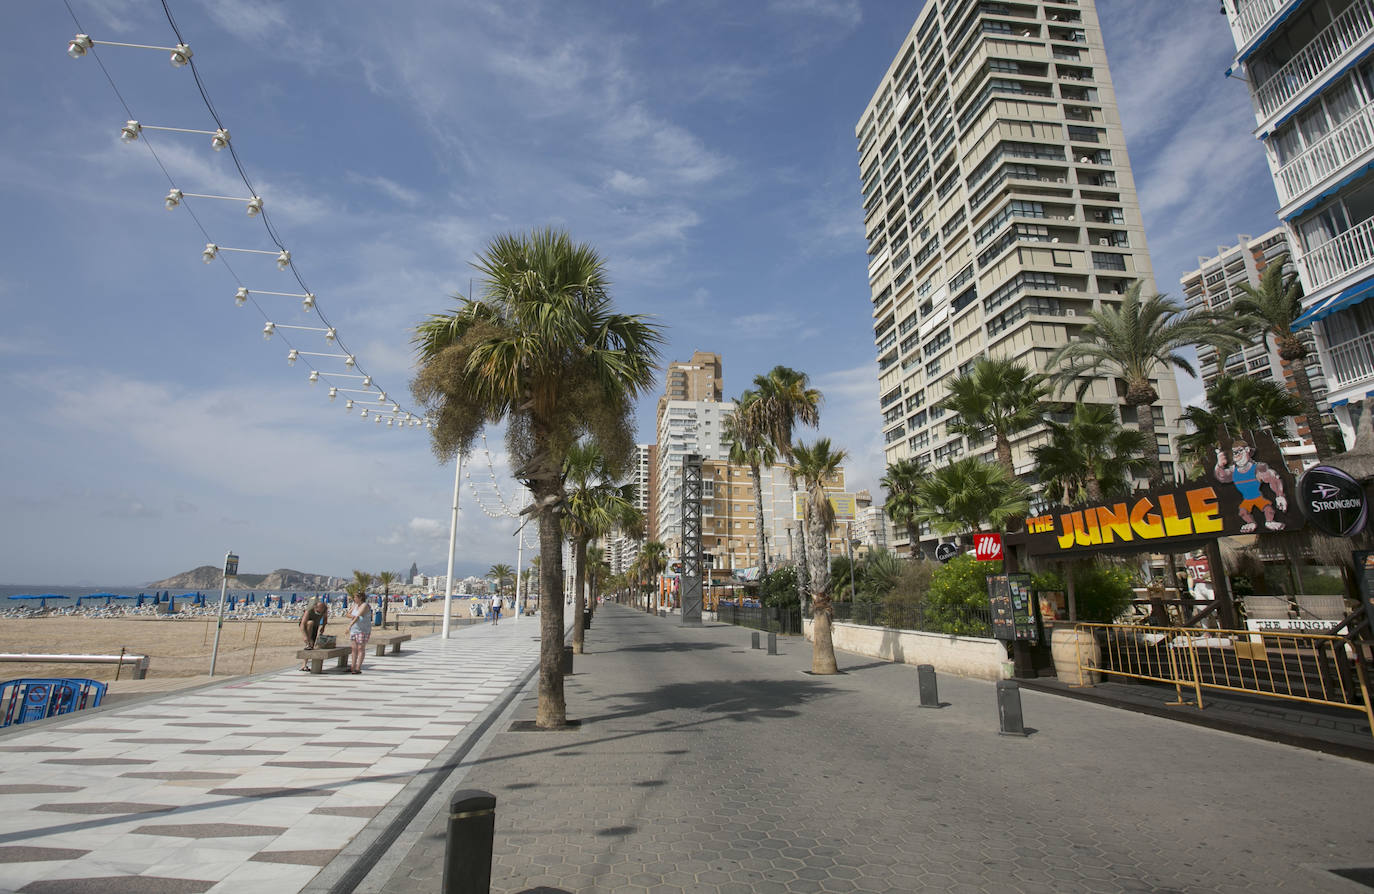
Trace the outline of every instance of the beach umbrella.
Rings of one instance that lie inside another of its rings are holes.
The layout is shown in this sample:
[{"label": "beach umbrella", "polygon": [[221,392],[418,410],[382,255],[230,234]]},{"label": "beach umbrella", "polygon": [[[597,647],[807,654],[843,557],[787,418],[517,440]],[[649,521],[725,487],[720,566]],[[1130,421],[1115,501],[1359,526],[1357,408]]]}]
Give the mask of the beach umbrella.
[{"label": "beach umbrella", "polygon": [[110,603],[110,599],[119,598],[116,594],[110,593],[98,593],[94,594],[89,594],[86,598],[105,598],[107,607]]}]

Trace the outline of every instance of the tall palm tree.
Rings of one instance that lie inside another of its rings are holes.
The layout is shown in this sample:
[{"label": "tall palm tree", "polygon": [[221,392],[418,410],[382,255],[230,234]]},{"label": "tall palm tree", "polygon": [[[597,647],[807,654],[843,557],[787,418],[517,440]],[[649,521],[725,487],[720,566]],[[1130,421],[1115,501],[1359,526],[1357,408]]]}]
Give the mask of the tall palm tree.
[{"label": "tall palm tree", "polygon": [[569,450],[564,463],[565,486],[568,492],[567,509],[563,517],[563,526],[573,545],[575,593],[573,647],[575,653],[583,653],[585,639],[584,622],[587,550],[590,541],[609,532],[634,511],[633,505],[622,489],[612,483],[615,473],[598,445],[592,441],[582,441]]},{"label": "tall palm tree", "polygon": [[644,543],[636,563],[639,578],[646,591],[646,612],[653,613],[655,609],[653,595],[650,586],[656,584],[658,575],[662,573],[667,563],[666,557],[667,553],[666,545],[659,541],[649,541]]},{"label": "tall palm tree", "polygon": [[793,449],[796,471],[807,491],[806,532],[813,625],[812,674],[834,674],[838,672],[834,651],[832,634],[833,612],[830,589],[828,533],[835,514],[824,486],[837,472],[848,454],[843,450],[832,450],[830,439],[820,438],[812,445],[797,444]]},{"label": "tall palm tree", "polygon": [[485,424],[507,422],[507,440],[515,476],[530,490],[540,538],[540,591],[541,641],[537,727],[558,728],[567,724],[562,672],[563,618],[560,514],[564,511],[563,461],[567,451],[585,434],[593,438],[621,466],[633,450],[632,415],[635,399],[653,385],[661,329],[642,316],[614,313],[603,259],[590,245],[574,243],[566,233],[549,228],[528,235],[511,234],[494,237],[474,263],[481,277],[481,297],[458,296],[458,306],[450,313],[434,315],[418,326],[414,337],[419,369],[411,391],[434,420],[433,449],[445,461],[468,449]]},{"label": "tall palm tree", "polygon": [[1085,501],[1096,502],[1108,496],[1126,495],[1131,489],[1134,475],[1146,471],[1149,462],[1144,458],[1150,447],[1139,430],[1122,428],[1115,407],[1108,404],[1075,404],[1072,416],[1065,423],[1047,419],[1049,441],[1032,449],[1039,478],[1045,485],[1045,495],[1048,499],[1069,504]]},{"label": "tall palm tree", "polygon": [[929,474],[924,464],[914,457],[908,457],[889,464],[879,484],[888,491],[888,495],[883,509],[893,522],[903,526],[906,530],[910,546],[910,557],[913,561],[920,557],[919,542],[919,522],[917,518],[918,503],[916,494],[919,483]]},{"label": "tall palm tree", "polygon": [[1303,289],[1296,272],[1284,275],[1288,257],[1285,253],[1265,267],[1258,288],[1245,283],[1239,287],[1245,295],[1235,301],[1234,309],[1246,331],[1258,335],[1266,341],[1272,339],[1280,358],[1287,362],[1302,414],[1306,420],[1318,460],[1325,461],[1331,456],[1332,450],[1306,369],[1306,359],[1309,353],[1301,337],[1293,332],[1293,323],[1301,316]]},{"label": "tall palm tree", "polygon": [[1042,421],[1044,414],[1044,401],[1052,390],[1045,375],[1034,372],[1023,364],[1012,360],[979,357],[969,373],[952,379],[948,385],[948,394],[936,405],[959,415],[958,419],[948,424],[951,431],[968,436],[971,444],[991,433],[994,438],[997,458],[1009,474],[1015,475],[1010,437]]},{"label": "tall palm tree", "polygon": [[514,570],[507,564],[500,563],[492,565],[485,576],[495,580],[498,594],[504,593],[505,581],[511,579],[514,575]]},{"label": "tall palm tree", "polygon": [[[1110,376],[1124,383],[1125,391],[1124,403],[1137,411],[1137,426],[1150,446],[1157,443],[1154,403],[1160,398],[1150,380],[1174,367],[1195,376],[1192,365],[1181,352],[1184,347],[1207,344],[1226,354],[1238,349],[1246,342],[1232,323],[1228,326],[1212,314],[1198,311],[1186,312],[1171,298],[1158,294],[1141,299],[1142,280],[1132,284],[1119,305],[1104,304],[1100,309],[1089,311],[1089,323],[1084,327],[1079,340],[1070,341],[1053,352],[1048,363],[1057,369],[1054,381],[1065,387],[1076,385],[1080,399],[1092,382],[1079,377]],[[1157,450],[1146,450],[1151,487],[1160,487],[1164,479]]]},{"label": "tall palm tree", "polygon": [[753,418],[751,423],[767,438],[776,453],[789,462],[793,459],[792,436],[797,424],[814,427],[819,424],[819,409],[823,398],[819,390],[811,388],[808,374],[778,364],[766,374],[754,377],[754,397],[750,402],[749,413]]},{"label": "tall palm tree", "polygon": [[387,611],[390,593],[390,586],[397,582],[401,579],[401,575],[390,571],[382,571],[375,576],[376,584],[382,589],[381,616],[382,624],[385,628]]},{"label": "tall palm tree", "polygon": [[1209,408],[1191,406],[1184,409],[1183,419],[1190,429],[1179,437],[1180,455],[1191,467],[1202,473],[1210,472],[1215,460],[1213,451],[1225,437],[1241,437],[1254,444],[1253,433],[1264,432],[1277,438],[1286,434],[1287,419],[1304,412],[1301,400],[1281,385],[1273,381],[1222,375],[1204,393]]},{"label": "tall palm tree", "polygon": [[917,520],[929,524],[939,535],[962,534],[982,530],[985,526],[1002,527],[1009,521],[1023,516],[1029,505],[1029,487],[1020,479],[1008,474],[1000,463],[988,463],[977,457],[966,457],[932,471],[917,487]]},{"label": "tall palm tree", "polygon": [[763,425],[758,392],[746,389],[736,402],[736,408],[725,417],[721,439],[728,445],[728,461],[733,464],[749,466],[755,496],[755,515],[760,577],[766,576],[768,567],[761,473],[762,466],[773,466],[777,459],[777,450],[771,442]]},{"label": "tall palm tree", "polygon": [[606,559],[606,554],[604,548],[592,546],[588,548],[586,557],[589,588],[589,605],[595,606],[603,586],[607,584],[611,577],[609,563]]}]

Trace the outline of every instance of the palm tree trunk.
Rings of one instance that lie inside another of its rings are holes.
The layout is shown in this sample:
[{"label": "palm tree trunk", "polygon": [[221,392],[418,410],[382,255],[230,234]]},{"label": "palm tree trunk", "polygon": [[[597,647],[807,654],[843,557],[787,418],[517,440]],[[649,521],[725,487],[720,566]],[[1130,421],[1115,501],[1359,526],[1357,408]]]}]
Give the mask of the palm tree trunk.
[{"label": "palm tree trunk", "polygon": [[1289,367],[1299,401],[1302,405],[1317,458],[1320,462],[1329,459],[1332,451],[1318,406],[1316,402],[1302,356],[1289,361]]},{"label": "palm tree trunk", "polygon": [[586,566],[586,552],[588,539],[584,537],[578,537],[574,543],[574,581],[575,595],[573,608],[575,613],[573,633],[573,649],[575,654],[582,654],[584,650],[584,595],[586,584],[587,571]]},{"label": "palm tree trunk", "polygon": [[1015,474],[1011,445],[1009,440],[1005,435],[998,433],[995,437],[995,445],[998,461],[1004,468],[1007,472],[1009,477],[1014,478]]},{"label": "palm tree trunk", "polygon": [[755,493],[755,509],[756,531],[759,549],[759,561],[760,579],[766,576],[768,568],[767,561],[764,523],[764,509],[761,480],[761,471],[759,465],[751,465],[751,472]]},{"label": "palm tree trunk", "polygon": [[1161,487],[1163,480],[1163,472],[1159,457],[1153,401],[1134,402],[1128,390],[1127,404],[1135,406],[1137,413],[1137,425],[1140,432],[1144,435],[1147,442],[1146,449],[1146,457],[1151,488]]},{"label": "palm tree trunk", "polygon": [[833,619],[832,602],[829,592],[827,533],[824,520],[817,514],[816,519],[808,518],[805,541],[809,539],[808,550],[810,554],[809,573],[813,598],[813,652],[811,673],[816,674],[837,674],[838,670],[833,645]]},{"label": "palm tree trunk", "polygon": [[538,518],[541,560],[540,565],[540,609],[541,644],[539,675],[539,692],[536,725],[541,728],[560,728],[566,726],[566,705],[561,667],[564,642],[564,606],[562,596],[562,536],[559,521],[552,506],[541,499],[556,495],[557,485],[545,485],[534,494],[540,506]]},{"label": "palm tree trunk", "polygon": [[807,541],[806,533],[804,527],[799,532],[799,558],[796,564],[799,605],[800,611],[805,614],[809,591],[809,575]]},{"label": "palm tree trunk", "polygon": [[921,556],[921,552],[919,544],[919,537],[918,526],[913,522],[906,525],[909,541],[910,557],[912,561],[916,561]]}]

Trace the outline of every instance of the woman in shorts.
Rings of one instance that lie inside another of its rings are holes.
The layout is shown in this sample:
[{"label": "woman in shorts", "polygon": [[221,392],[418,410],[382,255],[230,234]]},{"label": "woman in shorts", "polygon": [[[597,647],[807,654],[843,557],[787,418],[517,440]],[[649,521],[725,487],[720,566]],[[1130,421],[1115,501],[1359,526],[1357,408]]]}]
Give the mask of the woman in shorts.
[{"label": "woman in shorts", "polygon": [[366,593],[354,593],[347,615],[350,621],[349,632],[351,650],[350,673],[361,674],[364,653],[372,628],[372,618],[371,609],[368,604]]}]

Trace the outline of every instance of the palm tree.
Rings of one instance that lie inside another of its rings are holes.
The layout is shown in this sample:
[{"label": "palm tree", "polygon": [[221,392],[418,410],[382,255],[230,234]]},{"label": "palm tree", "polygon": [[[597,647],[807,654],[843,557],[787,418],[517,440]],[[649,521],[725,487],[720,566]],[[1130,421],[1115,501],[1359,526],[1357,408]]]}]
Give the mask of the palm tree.
[{"label": "palm tree", "polygon": [[385,627],[387,611],[390,593],[390,586],[400,580],[400,575],[390,571],[382,571],[377,574],[375,579],[378,586],[382,588],[383,592],[381,606],[381,616],[382,626]]},{"label": "palm tree", "polygon": [[959,415],[947,425],[950,431],[970,437],[970,446],[990,433],[994,436],[997,458],[1010,475],[1015,475],[1010,437],[1040,422],[1044,414],[1044,400],[1052,390],[1045,375],[1034,372],[1021,363],[1011,360],[979,357],[968,374],[959,376],[948,382],[948,395],[936,405]]},{"label": "palm tree", "polygon": [[1180,455],[1196,470],[1203,473],[1210,472],[1215,460],[1213,451],[1228,436],[1241,437],[1253,443],[1253,433],[1264,432],[1279,438],[1286,433],[1287,419],[1304,412],[1301,400],[1281,385],[1273,381],[1222,375],[1206,390],[1205,397],[1210,409],[1191,406],[1184,409],[1183,418],[1191,430],[1179,436]]},{"label": "palm tree", "polygon": [[1029,505],[1029,488],[1022,480],[1008,474],[1000,463],[988,463],[977,457],[965,457],[935,470],[917,486],[917,521],[929,524],[939,535],[960,534],[981,530],[986,526],[1002,527],[1009,521],[1023,516]]},{"label": "palm tree", "polygon": [[530,490],[539,532],[541,644],[537,727],[558,728],[567,724],[562,672],[563,618],[560,516],[566,507],[562,468],[567,451],[584,435],[594,438],[615,466],[623,465],[633,449],[632,413],[635,399],[653,384],[661,330],[642,316],[614,313],[603,260],[594,249],[550,228],[528,234],[495,237],[474,263],[481,276],[481,298],[460,296],[452,313],[434,315],[417,327],[414,338],[420,366],[411,391],[436,423],[432,431],[434,452],[444,461],[468,449],[485,424],[507,422],[507,440],[515,476]]},{"label": "palm tree", "polygon": [[485,576],[495,580],[498,595],[504,592],[505,581],[512,578],[514,574],[514,570],[509,565],[502,563],[492,565]]},{"label": "palm tree", "polygon": [[819,406],[823,399],[820,391],[810,387],[808,374],[780,365],[754,379],[754,397],[750,400],[749,411],[752,425],[768,440],[775,452],[789,462],[793,459],[792,438],[795,427],[799,424],[814,427],[819,424]]},{"label": "palm tree", "polygon": [[[1211,313],[1185,312],[1174,300],[1159,294],[1141,299],[1142,280],[1130,286],[1119,306],[1107,305],[1089,312],[1089,323],[1083,328],[1079,340],[1070,341],[1053,352],[1048,365],[1059,368],[1054,377],[1057,383],[1066,387],[1076,382],[1079,398],[1091,384],[1090,380],[1077,381],[1080,376],[1111,376],[1125,384],[1124,403],[1137,411],[1137,425],[1149,445],[1157,444],[1154,403],[1160,398],[1150,380],[1174,367],[1194,376],[1193,367],[1181,352],[1184,347],[1207,344],[1226,354],[1240,348],[1245,342],[1232,323],[1229,327]],[[1161,486],[1163,477],[1157,450],[1146,450],[1151,487]]]},{"label": "palm tree", "polygon": [[833,611],[830,590],[828,532],[834,518],[834,511],[824,486],[835,474],[848,455],[844,450],[832,450],[830,439],[820,438],[812,445],[797,444],[793,449],[796,473],[807,489],[806,514],[806,532],[813,625],[813,651],[811,672],[815,674],[838,674],[832,638]]},{"label": "palm tree", "polygon": [[666,566],[666,545],[659,541],[647,541],[643,546],[636,562],[639,578],[646,590],[646,612],[653,613],[655,609],[653,595],[649,590],[649,586],[655,584],[658,576]]},{"label": "palm tree", "polygon": [[1285,253],[1265,267],[1258,288],[1245,283],[1239,287],[1246,294],[1236,300],[1234,309],[1247,331],[1261,336],[1266,342],[1271,338],[1280,357],[1287,362],[1297,396],[1319,461],[1327,461],[1332,451],[1306,368],[1306,359],[1309,353],[1301,337],[1292,330],[1293,323],[1301,316],[1303,289],[1296,272],[1284,276],[1288,257]]},{"label": "palm tree", "polygon": [[723,422],[722,441],[728,445],[728,462],[738,465],[748,465],[754,489],[756,532],[758,543],[760,577],[766,576],[768,567],[761,473],[762,466],[773,466],[777,459],[777,452],[762,424],[758,391],[745,390],[736,402],[736,409],[728,414]]},{"label": "palm tree", "polygon": [[610,581],[610,566],[606,558],[605,550],[600,547],[588,547],[586,556],[587,566],[587,575],[589,586],[589,605],[594,607],[604,585]]},{"label": "palm tree", "polygon": [[919,523],[917,519],[918,504],[916,493],[919,484],[929,472],[921,461],[913,457],[908,457],[889,464],[879,484],[888,491],[884,509],[889,518],[896,524],[902,525],[906,530],[910,546],[910,557],[913,561],[920,557],[919,544]]},{"label": "palm tree", "polygon": [[575,653],[583,653],[585,639],[584,622],[587,548],[590,541],[609,532],[634,511],[633,504],[623,491],[612,483],[615,472],[608,464],[605,456],[595,442],[584,440],[568,451],[564,465],[565,486],[568,492],[567,507],[563,520],[563,526],[573,545],[575,591],[573,647]]},{"label": "palm tree", "polygon": [[1149,464],[1144,456],[1151,447],[1137,429],[1124,429],[1119,422],[1115,407],[1102,404],[1076,404],[1070,420],[1063,422],[1047,419],[1049,441],[1032,449],[1039,479],[1045,484],[1045,498],[1069,504],[1085,501],[1097,502],[1108,496],[1123,496],[1131,490],[1134,475],[1145,472]]}]

